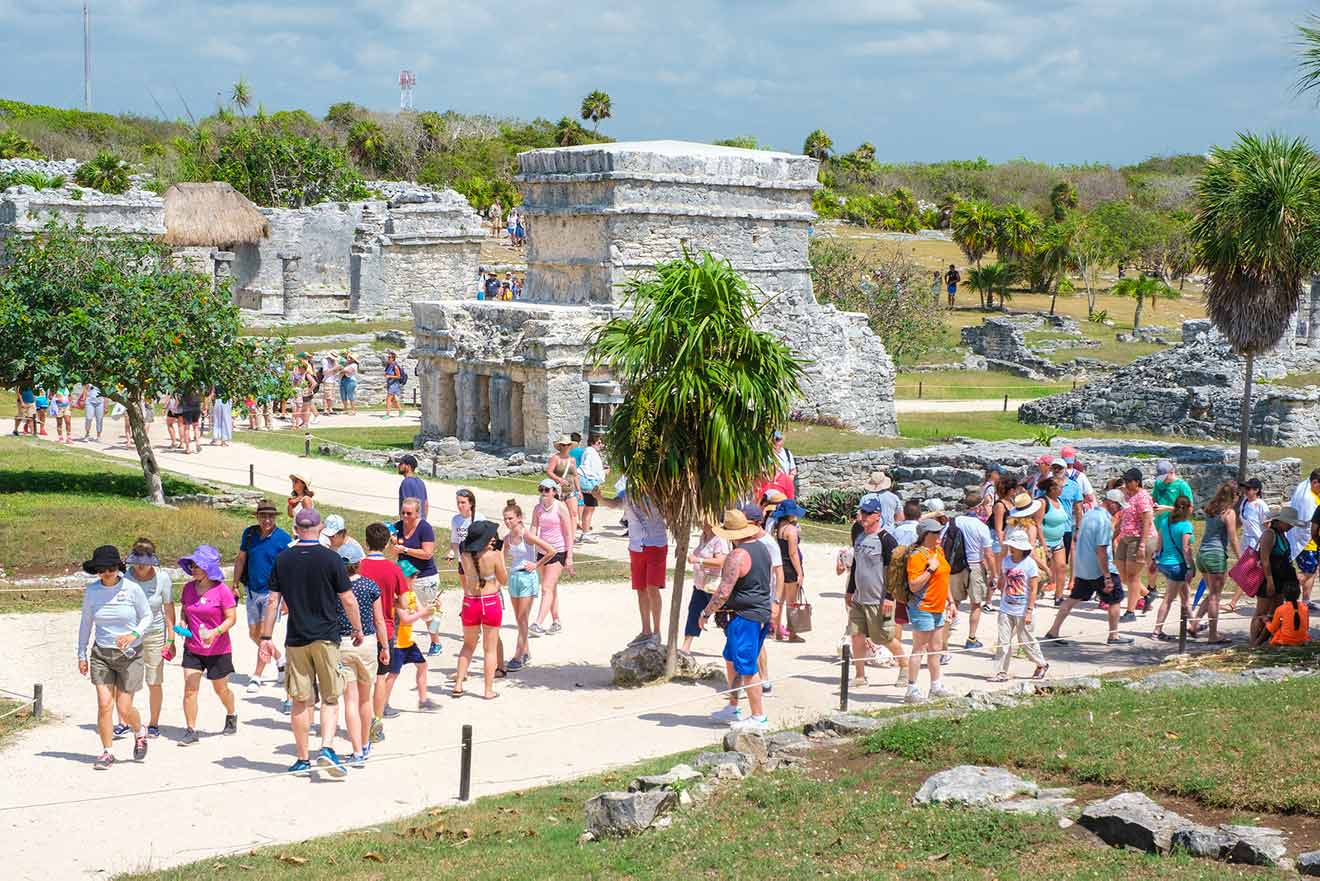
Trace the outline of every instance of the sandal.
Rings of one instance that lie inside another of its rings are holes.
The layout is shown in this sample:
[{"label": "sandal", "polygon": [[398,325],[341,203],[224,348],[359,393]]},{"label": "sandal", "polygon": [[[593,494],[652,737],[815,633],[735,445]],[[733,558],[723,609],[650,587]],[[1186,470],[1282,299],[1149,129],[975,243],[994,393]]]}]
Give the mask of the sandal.
[{"label": "sandal", "polygon": [[1001,683],[1009,681],[1009,676],[1007,673],[999,672],[993,675],[990,679],[991,682]]},{"label": "sandal", "polygon": [[1043,680],[1050,667],[1048,663],[1043,665],[1037,666],[1032,676],[1032,680]]},{"label": "sandal", "polygon": [[1159,631],[1153,631],[1151,638],[1157,641],[1168,641],[1172,638]]},{"label": "sandal", "polygon": [[462,688],[456,688],[450,691],[450,697],[455,699],[463,697],[465,693]]},{"label": "sandal", "polygon": [[494,675],[494,679],[499,679],[506,678],[508,674],[507,668],[497,668],[497,669]]}]

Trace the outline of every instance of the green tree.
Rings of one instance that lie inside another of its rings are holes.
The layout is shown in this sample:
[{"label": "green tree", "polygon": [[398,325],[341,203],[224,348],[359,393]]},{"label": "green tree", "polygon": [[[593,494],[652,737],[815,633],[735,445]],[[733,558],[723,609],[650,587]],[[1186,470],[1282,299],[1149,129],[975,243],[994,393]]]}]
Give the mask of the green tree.
[{"label": "green tree", "polygon": [[1153,304],[1157,298],[1176,298],[1178,294],[1160,279],[1152,276],[1143,274],[1136,277],[1127,277],[1117,282],[1110,291],[1113,295],[1134,298],[1136,302],[1133,324],[1133,332],[1139,329],[1144,305],[1148,301]]},{"label": "green tree", "polygon": [[1001,261],[985,266],[979,266],[969,270],[967,278],[969,285],[977,291],[982,300],[983,307],[987,308],[993,305],[994,295],[998,295],[1000,299],[1000,309],[1004,308],[1006,300],[1009,296],[1009,289],[1016,277],[1016,268],[1012,265]]},{"label": "green tree", "polygon": [[1053,219],[1057,222],[1061,222],[1066,218],[1067,212],[1078,207],[1078,196],[1076,188],[1070,181],[1060,181],[1051,189],[1049,200]]},{"label": "green tree", "polygon": [[651,276],[629,280],[624,296],[632,311],[609,321],[594,334],[589,354],[596,367],[606,367],[627,391],[609,426],[606,441],[611,463],[627,477],[629,497],[652,503],[665,519],[677,542],[672,578],[666,675],[674,675],[690,532],[699,516],[717,517],[773,466],[772,433],[786,424],[804,369],[782,340],[753,326],[761,305],[760,296],[727,262],[704,252],[699,259],[687,256],[658,265]]},{"label": "green tree", "polygon": [[585,120],[590,120],[593,125],[593,134],[598,134],[598,125],[600,120],[612,117],[612,108],[611,99],[608,93],[599,90],[595,90],[584,97],[580,109],[580,117]]},{"label": "green tree", "polygon": [[246,116],[246,112],[252,101],[252,95],[250,86],[244,77],[242,75],[234,84],[231,91],[231,102],[238,108],[240,115]]},{"label": "green tree", "polygon": [[767,148],[759,144],[755,136],[747,135],[743,135],[714,141],[712,144],[718,146],[724,146],[749,149],[763,150]]},{"label": "green tree", "polygon": [[127,164],[117,156],[107,151],[100,151],[93,160],[80,164],[75,172],[74,178],[79,185],[110,194],[122,194],[128,190],[131,183]]},{"label": "green tree", "polygon": [[1100,272],[1113,263],[1115,249],[1109,228],[1092,214],[1086,214],[1076,219],[1075,230],[1071,238],[1070,263],[1080,277],[1087,297],[1088,315],[1096,313],[1096,302],[1099,290],[1098,283]]},{"label": "green tree", "polygon": [[1210,277],[1204,294],[1209,318],[1236,351],[1246,358],[1241,419],[1238,480],[1245,479],[1255,355],[1270,349],[1281,339],[1299,305],[1301,288],[1320,259],[1320,161],[1305,140],[1243,133],[1231,148],[1214,148],[1196,186],[1196,216],[1190,231],[1198,261]]},{"label": "green tree", "polygon": [[[986,202],[975,200],[966,200],[955,205],[950,216],[950,227],[953,239],[970,263],[979,269],[983,257],[994,248],[996,237],[998,233],[997,212]],[[986,305],[982,300],[982,308]]]},{"label": "green tree", "polygon": [[43,159],[44,157],[33,142],[11,129],[0,130],[0,159]]},{"label": "green tree", "polygon": [[253,392],[265,382],[283,340],[260,340],[242,336],[241,318],[226,288],[213,291],[210,276],[183,269],[170,258],[169,249],[159,243],[51,221],[39,236],[7,238],[2,261],[7,270],[0,278],[0,384],[52,387],[76,383],[94,383],[109,399],[124,405],[151,501],[164,504],[159,468],[147,436],[141,405],[168,391],[203,393],[215,385],[232,398]]},{"label": "green tree", "polygon": [[559,146],[575,146],[594,142],[592,133],[587,131],[580,123],[568,117],[562,117],[556,125],[555,130],[555,143]]},{"label": "green tree", "polygon": [[337,128],[346,130],[365,113],[365,109],[354,103],[346,101],[333,104],[328,108],[325,118],[326,122]]},{"label": "green tree", "polygon": [[1305,23],[1297,26],[1299,56],[1299,77],[1295,84],[1296,91],[1300,94],[1320,88],[1320,16],[1311,13]]},{"label": "green tree", "polygon": [[362,119],[353,123],[348,130],[346,144],[350,154],[362,167],[379,174],[387,173],[391,164],[389,144],[384,130],[380,123],[370,119]]},{"label": "green tree", "polygon": [[821,129],[816,129],[806,137],[802,151],[804,155],[823,161],[827,158],[833,149],[833,143],[829,136]]},{"label": "green tree", "polygon": [[995,226],[995,250],[1000,260],[1013,263],[1018,263],[1031,254],[1037,239],[1043,228],[1043,222],[1035,212],[1015,204],[1010,204],[999,210]]},{"label": "green tree", "polygon": [[860,163],[869,164],[874,162],[876,154],[875,146],[870,142],[863,142],[851,153]]},{"label": "green tree", "polygon": [[1022,262],[1030,289],[1035,292],[1051,294],[1050,313],[1053,315],[1061,283],[1066,283],[1066,273],[1073,260],[1072,247],[1077,225],[1070,222],[1046,224],[1036,237],[1029,256]]}]

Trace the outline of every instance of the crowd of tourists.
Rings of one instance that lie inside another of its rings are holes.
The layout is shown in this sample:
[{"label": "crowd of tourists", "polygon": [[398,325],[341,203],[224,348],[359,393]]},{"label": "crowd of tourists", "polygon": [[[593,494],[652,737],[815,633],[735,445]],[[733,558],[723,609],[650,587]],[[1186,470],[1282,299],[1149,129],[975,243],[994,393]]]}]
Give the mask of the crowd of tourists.
[{"label": "crowd of tourists", "polygon": [[[531,640],[560,634],[559,581],[574,572],[574,548],[596,539],[591,520],[601,505],[621,511],[641,628],[631,646],[659,645],[670,530],[655,505],[630,493],[625,479],[607,496],[600,435],[559,437],[529,513],[510,498],[495,516],[480,517],[475,492],[457,491],[447,547],[440,546],[415,458],[399,460],[398,519],[369,524],[354,538],[341,515],[322,512],[309,478],[293,473],[283,511],[263,500],[234,547],[232,578],[226,581],[221,550],[204,544],[169,567],[148,538],[140,538],[123,558],[115,546],[98,546],[83,566],[89,576],[78,636],[78,668],[96,685],[101,769],[114,765],[113,739],[132,735],[134,759],[141,760],[160,731],[165,665],[177,656],[184,674],[182,747],[198,742],[199,691],[205,677],[223,711],[222,735],[236,734],[240,722],[229,678],[234,672],[232,637],[240,601],[257,658],[245,689],[250,695],[282,683],[297,754],[291,773],[318,768],[335,777],[364,764],[398,712],[390,703],[398,678],[411,665],[419,712],[432,711],[427,666],[441,653],[441,598],[446,587],[461,589],[461,634],[447,693],[462,698],[480,645],[480,698],[499,699],[496,682],[531,665]],[[1158,461],[1151,485],[1136,467],[1106,480],[1088,470],[1074,448],[1039,456],[1029,475],[991,464],[982,484],[953,505],[938,497],[902,499],[886,472],[873,472],[862,489],[848,543],[836,556],[835,575],[845,577],[846,630],[838,645],[851,647],[854,689],[869,686],[868,668],[892,666],[908,703],[950,695],[941,674],[954,652],[982,653],[990,681],[1008,681],[1016,655],[1024,655],[1036,680],[1048,675],[1050,652],[1068,643],[1063,626],[1078,607],[1095,602],[1108,620],[1106,644],[1117,648],[1135,642],[1122,629],[1150,613],[1149,638],[1169,640],[1169,617],[1176,604],[1188,637],[1226,645],[1220,614],[1254,603],[1249,638],[1253,644],[1306,642],[1320,526],[1320,468],[1303,481],[1286,507],[1268,508],[1258,480],[1224,482],[1202,506],[1206,524],[1198,542],[1190,519],[1198,501],[1171,461]],[[775,435],[775,468],[718,518],[703,522],[687,559],[694,576],[679,655],[691,662],[694,643],[713,627],[723,631],[727,687],[713,719],[748,731],[770,728],[764,700],[773,690],[766,642],[804,642],[811,628],[796,460]],[[342,757],[335,744],[341,702],[349,749]],[[320,712],[319,749],[309,747],[313,712]],[[149,692],[147,719],[133,704],[143,684]],[[501,633],[507,609],[513,614],[510,652]],[[281,512],[292,521],[292,535],[276,525]],[[283,646],[276,646],[273,629],[285,621]],[[960,647],[950,636],[966,615]],[[172,569],[186,579],[176,597]]]}]

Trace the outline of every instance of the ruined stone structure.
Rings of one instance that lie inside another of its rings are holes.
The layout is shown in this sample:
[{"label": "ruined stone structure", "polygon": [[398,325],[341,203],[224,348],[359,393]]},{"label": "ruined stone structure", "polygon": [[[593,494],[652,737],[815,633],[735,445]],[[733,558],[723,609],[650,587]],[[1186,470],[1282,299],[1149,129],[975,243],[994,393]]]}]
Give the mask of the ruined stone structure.
[{"label": "ruined stone structure", "polygon": [[[1063,316],[1035,313],[989,317],[979,325],[965,326],[960,333],[961,344],[971,349],[973,353],[984,357],[990,369],[1005,371],[1033,380],[1051,380],[1074,376],[1085,371],[1085,360],[1081,363],[1057,363],[1042,356],[1041,352],[1057,350],[1063,348],[1086,348],[1099,344],[1082,336],[1075,321]],[[1023,332],[1041,329],[1076,335],[1076,339],[1054,339],[1028,347]]]},{"label": "ruined stone structure", "polygon": [[26,186],[17,186],[0,193],[0,240],[9,235],[29,235],[37,232],[53,218],[72,224],[80,219],[87,228],[109,228],[127,235],[158,236],[165,233],[163,200],[153,192],[133,188],[121,195],[104,194],[93,190],[79,189],[77,198],[70,188],[39,190]]},{"label": "ruined stone structure", "polygon": [[523,303],[421,302],[413,304],[422,381],[424,438],[449,436],[541,450],[561,432],[582,431],[604,423],[620,391],[608,375],[591,373],[584,363],[589,333],[620,310],[621,284],[666,260],[707,250],[723,257],[774,300],[760,320],[809,361],[798,412],[806,417],[831,417],[858,429],[894,435],[893,364],[862,316],[819,305],[812,294],[807,249],[817,162],[803,156],[658,140],[532,151],[520,155],[521,210],[534,231],[527,245],[528,273]]}]

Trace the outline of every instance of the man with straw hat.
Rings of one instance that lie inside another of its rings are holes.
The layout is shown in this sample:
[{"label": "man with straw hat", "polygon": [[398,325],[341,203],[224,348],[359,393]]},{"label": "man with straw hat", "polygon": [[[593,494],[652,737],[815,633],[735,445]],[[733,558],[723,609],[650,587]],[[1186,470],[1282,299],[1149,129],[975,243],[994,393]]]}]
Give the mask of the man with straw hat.
[{"label": "man with straw hat", "polygon": [[[769,630],[772,592],[770,556],[764,545],[758,541],[762,529],[749,521],[742,511],[734,509],[725,512],[721,523],[713,528],[716,534],[734,544],[722,567],[720,583],[700,617],[703,630],[706,620],[721,609],[731,613],[726,628],[726,644],[723,654],[730,671],[730,709],[723,710],[713,716],[716,720],[732,722],[739,730],[766,731],[770,727],[764,711],[762,684],[758,671],[758,658]],[[738,688],[746,692],[752,715],[745,719],[737,704]]]},{"label": "man with straw hat", "polygon": [[863,488],[866,495],[874,495],[879,499],[881,506],[881,529],[892,529],[897,521],[897,513],[901,504],[901,500],[892,490],[893,480],[882,470],[871,471]]},{"label": "man with straw hat", "polygon": [[[277,555],[293,542],[292,536],[276,525],[277,508],[268,499],[261,499],[255,510],[256,524],[245,528],[241,535],[239,549],[234,561],[234,583],[243,586],[245,596],[244,601],[249,637],[259,649],[262,623],[270,598],[269,580]],[[259,656],[247,686],[246,693],[255,693],[260,690],[265,662]],[[272,655],[280,672],[284,666],[282,654],[272,646]]]}]

